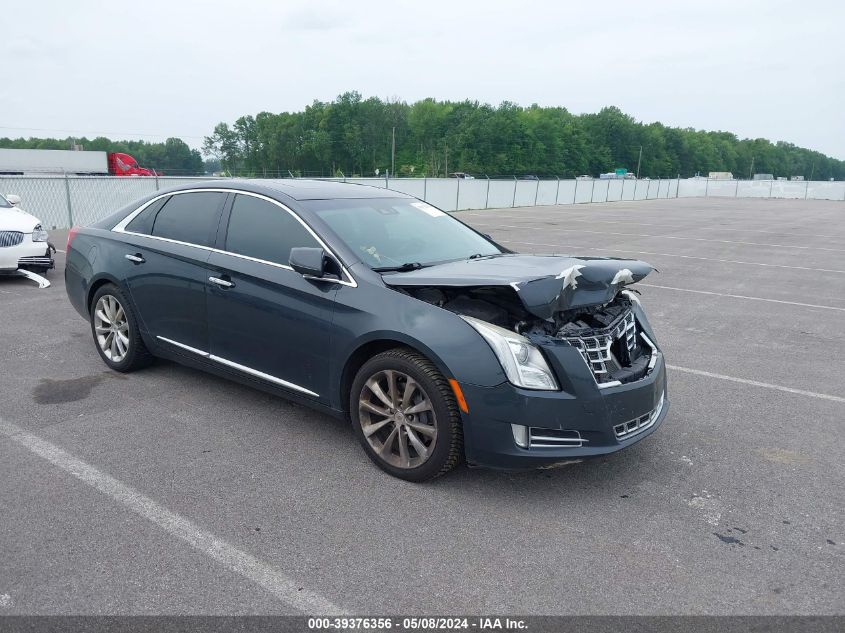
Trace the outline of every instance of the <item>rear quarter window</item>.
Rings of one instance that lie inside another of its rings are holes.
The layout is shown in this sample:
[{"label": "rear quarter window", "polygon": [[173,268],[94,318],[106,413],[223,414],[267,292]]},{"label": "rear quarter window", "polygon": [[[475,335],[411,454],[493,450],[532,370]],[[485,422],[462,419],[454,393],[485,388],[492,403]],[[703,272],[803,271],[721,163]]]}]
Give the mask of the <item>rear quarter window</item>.
[{"label": "rear quarter window", "polygon": [[125,230],[130,232],[148,235],[152,234],[153,223],[158,212],[170,198],[166,196],[149,205],[131,221],[126,225]]}]

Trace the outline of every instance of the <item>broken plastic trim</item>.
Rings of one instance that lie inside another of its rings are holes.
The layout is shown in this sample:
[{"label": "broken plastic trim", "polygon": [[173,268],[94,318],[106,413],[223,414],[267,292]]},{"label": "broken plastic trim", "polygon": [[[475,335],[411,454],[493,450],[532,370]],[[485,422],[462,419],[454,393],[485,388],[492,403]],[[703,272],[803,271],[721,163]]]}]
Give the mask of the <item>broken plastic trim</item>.
[{"label": "broken plastic trim", "polygon": [[51,284],[51,282],[45,278],[30,271],[23,269],[18,269],[17,273],[37,283],[40,289],[48,288]]}]

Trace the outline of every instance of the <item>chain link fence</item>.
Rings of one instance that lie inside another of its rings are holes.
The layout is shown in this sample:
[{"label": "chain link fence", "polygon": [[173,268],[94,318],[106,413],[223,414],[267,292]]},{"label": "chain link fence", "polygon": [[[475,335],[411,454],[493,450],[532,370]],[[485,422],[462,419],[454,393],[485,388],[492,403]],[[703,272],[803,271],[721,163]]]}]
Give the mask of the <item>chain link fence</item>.
[{"label": "chain link fence", "polygon": [[[845,182],[777,181],[746,181],[699,178],[681,179],[546,179],[542,180],[434,178],[335,178],[331,180],[386,188],[414,196],[446,211],[478,209],[643,200],[680,197],[740,197],[845,200]],[[52,229],[89,224],[146,195],[178,185],[219,180],[213,177],[176,177],[46,176],[0,176],[0,192],[21,196],[21,207],[38,217],[46,228]]]},{"label": "chain link fence", "polygon": [[133,201],[159,190],[182,184],[206,181],[212,178],[167,177],[59,176],[0,176],[0,193],[20,195],[21,207],[39,218],[44,226],[50,229],[89,224],[103,218]]}]

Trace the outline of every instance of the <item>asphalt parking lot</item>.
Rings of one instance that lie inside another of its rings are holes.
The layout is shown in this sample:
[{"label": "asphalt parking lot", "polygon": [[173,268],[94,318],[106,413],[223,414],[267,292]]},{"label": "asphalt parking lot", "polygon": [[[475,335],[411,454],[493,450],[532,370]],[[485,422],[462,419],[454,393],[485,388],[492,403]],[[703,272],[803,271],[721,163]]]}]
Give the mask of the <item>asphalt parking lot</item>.
[{"label": "asphalt parking lot", "polygon": [[743,200],[710,198],[460,212],[459,217],[515,250],[642,258],[660,269],[638,286],[668,361],[671,409],[664,425],[653,436],[616,455],[549,471],[506,473],[462,468],[430,485],[415,485],[391,478],[370,464],[347,425],[255,390],[167,362],[129,376],[109,372],[96,354],[87,324],[72,310],[64,294],[62,253],[44,291],[24,279],[0,279],[0,614],[201,614],[292,613],[336,607],[353,613],[674,614],[845,614],[845,234],[845,203],[796,200]]}]

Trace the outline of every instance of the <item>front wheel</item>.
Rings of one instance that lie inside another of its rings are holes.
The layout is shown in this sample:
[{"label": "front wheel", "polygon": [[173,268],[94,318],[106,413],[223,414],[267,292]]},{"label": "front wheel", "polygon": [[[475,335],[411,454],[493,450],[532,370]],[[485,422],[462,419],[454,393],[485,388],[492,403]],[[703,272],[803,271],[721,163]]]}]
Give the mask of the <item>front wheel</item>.
[{"label": "front wheel", "polygon": [[153,358],[141,339],[136,319],[129,303],[123,292],[114,284],[107,284],[99,288],[92,299],[90,319],[93,337],[98,351],[102,359],[111,369],[121,372],[129,372],[149,365]]},{"label": "front wheel", "polygon": [[446,379],[427,358],[410,350],[398,348],[377,355],[363,365],[356,376],[350,394],[350,412],[354,428],[369,458],[382,469],[395,476],[409,481],[422,482],[441,476],[450,470],[460,461],[463,451],[462,425],[455,397]]}]

